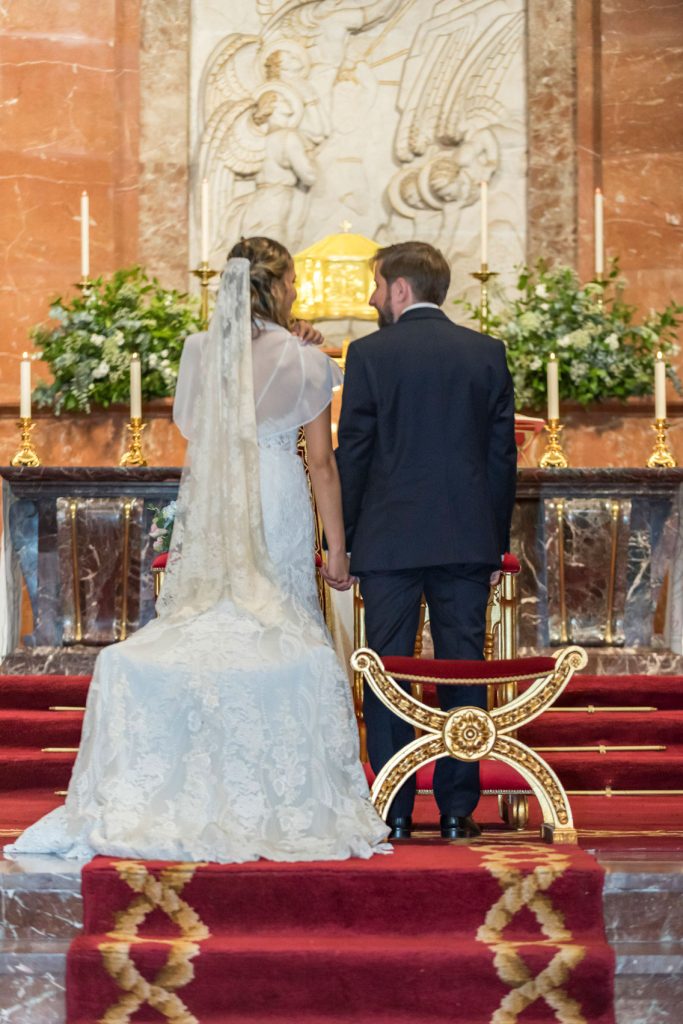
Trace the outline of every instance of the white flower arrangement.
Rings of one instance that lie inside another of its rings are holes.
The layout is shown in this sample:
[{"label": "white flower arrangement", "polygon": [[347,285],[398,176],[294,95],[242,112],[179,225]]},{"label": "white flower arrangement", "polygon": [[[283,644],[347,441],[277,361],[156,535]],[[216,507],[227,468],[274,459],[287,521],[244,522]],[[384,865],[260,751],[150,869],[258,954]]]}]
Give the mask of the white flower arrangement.
[{"label": "white flower arrangement", "polygon": [[[508,351],[508,361],[515,385],[517,408],[532,410],[544,409],[546,400],[546,364],[552,351],[558,355],[561,397],[585,404],[611,398],[623,399],[652,393],[654,356],[659,348],[666,355],[677,355],[676,329],[680,326],[683,307],[673,301],[661,312],[651,311],[640,323],[636,322],[637,309],[621,299],[625,282],[619,279],[618,265],[614,262],[605,283],[595,281],[581,285],[574,270],[568,267],[547,268],[541,261],[534,269],[522,268],[517,283],[517,295],[505,300],[501,311],[490,318],[489,333],[504,340]],[[681,382],[675,370],[669,363],[667,371],[677,391],[682,394]],[[478,307],[466,304],[467,308],[477,317]]]},{"label": "white flower arrangement", "polygon": [[65,411],[90,411],[93,406],[108,407],[113,402],[128,402],[130,358],[133,352],[139,353],[142,370],[142,392],[145,399],[170,396],[174,393],[183,341],[187,335],[201,329],[197,300],[178,292],[162,288],[157,280],[148,278],[140,267],[116,271],[109,280],[98,279],[89,283],[78,296],[68,302],[58,298],[51,304],[49,316],[57,325],[42,325],[33,329],[32,336],[41,358],[50,366],[55,379],[49,384],[40,382],[35,391],[37,405],[52,407],[56,414]]}]

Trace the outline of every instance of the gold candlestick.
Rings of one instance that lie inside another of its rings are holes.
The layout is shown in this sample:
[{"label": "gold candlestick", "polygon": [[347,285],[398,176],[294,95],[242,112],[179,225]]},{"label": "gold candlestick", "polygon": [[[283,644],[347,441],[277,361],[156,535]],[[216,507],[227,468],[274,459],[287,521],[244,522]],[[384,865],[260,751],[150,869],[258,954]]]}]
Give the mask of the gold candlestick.
[{"label": "gold candlestick", "polygon": [[10,461],[10,465],[14,467],[39,467],[41,463],[31,441],[31,432],[34,426],[32,419],[29,417],[21,417],[18,423],[21,433],[21,443],[19,448]]},{"label": "gold candlestick", "polygon": [[559,436],[562,429],[559,419],[550,419],[544,428],[548,433],[548,438],[545,449],[539,464],[541,468],[568,468],[568,461],[559,441]]},{"label": "gold candlestick", "polygon": [[128,448],[121,458],[119,465],[132,467],[139,466],[146,466],[147,462],[142,451],[141,438],[142,432],[146,427],[141,418],[131,418],[127,428],[131,435]]},{"label": "gold candlestick", "polygon": [[656,419],[651,426],[655,432],[656,438],[653,450],[646,464],[648,468],[673,468],[677,466],[677,462],[669,446],[667,437],[668,423],[667,419]]},{"label": "gold candlestick", "polygon": [[482,263],[479,271],[470,274],[480,282],[480,306],[479,317],[480,329],[482,333],[487,333],[489,325],[489,282],[491,278],[498,276],[496,272],[489,271],[487,263]]},{"label": "gold candlestick", "polygon": [[209,317],[209,283],[212,277],[216,276],[219,272],[210,268],[208,262],[202,261],[197,269],[193,270],[191,273],[199,279],[201,288],[201,313],[202,323],[204,328],[208,327]]},{"label": "gold candlestick", "polygon": [[601,290],[597,296],[597,304],[601,312],[604,310],[604,294],[606,286],[606,283],[603,272],[596,273],[596,281],[600,286]]}]

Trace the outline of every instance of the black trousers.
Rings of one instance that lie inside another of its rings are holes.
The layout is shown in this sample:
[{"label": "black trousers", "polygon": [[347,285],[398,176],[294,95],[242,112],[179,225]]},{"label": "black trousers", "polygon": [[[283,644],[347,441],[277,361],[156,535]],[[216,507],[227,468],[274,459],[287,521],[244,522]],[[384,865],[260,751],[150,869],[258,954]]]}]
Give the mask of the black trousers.
[{"label": "black trousers", "polygon": [[[451,564],[442,566],[384,572],[374,571],[360,574],[360,588],[364,603],[367,644],[380,655],[409,656],[413,654],[422,594],[427,598],[435,658],[483,660],[486,609],[490,575],[496,566],[476,564]],[[441,814],[463,816],[471,814],[480,799],[479,764],[462,762],[445,756],[434,763],[434,795]],[[375,774],[400,749],[414,739],[414,728],[391,712],[365,683],[364,706],[369,759]],[[486,686],[437,686],[438,701],[443,711],[466,705],[486,708]],[[417,781],[413,775],[398,792],[389,810],[388,820],[412,814]]]}]

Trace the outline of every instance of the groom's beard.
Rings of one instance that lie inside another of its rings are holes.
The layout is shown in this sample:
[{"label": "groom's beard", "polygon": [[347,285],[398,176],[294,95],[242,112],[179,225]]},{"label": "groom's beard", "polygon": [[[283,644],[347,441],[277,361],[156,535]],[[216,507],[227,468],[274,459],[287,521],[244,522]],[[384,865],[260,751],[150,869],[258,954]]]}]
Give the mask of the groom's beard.
[{"label": "groom's beard", "polygon": [[378,324],[380,328],[391,325],[396,322],[389,300],[383,306],[378,308]]}]

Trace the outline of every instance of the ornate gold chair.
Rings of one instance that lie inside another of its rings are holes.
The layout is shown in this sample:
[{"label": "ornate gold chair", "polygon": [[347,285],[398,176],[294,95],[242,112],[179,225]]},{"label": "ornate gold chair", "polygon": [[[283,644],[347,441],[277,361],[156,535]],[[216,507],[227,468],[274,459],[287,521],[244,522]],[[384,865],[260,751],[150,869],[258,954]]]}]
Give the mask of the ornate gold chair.
[{"label": "ornate gold chair", "polygon": [[[493,762],[514,770],[538,799],[542,813],[541,837],[550,842],[575,843],[577,838],[567,794],[553,770],[538,753],[516,738],[517,728],[530,722],[551,706],[567,685],[575,671],[585,666],[588,657],[580,647],[568,647],[552,658],[546,657],[492,661],[431,660],[400,657],[381,658],[372,650],[361,648],[352,655],[352,665],[383,702],[397,715],[416,727],[419,735],[388,761],[372,783],[371,797],[379,813],[385,816],[397,791],[409,777],[438,758],[449,756],[460,760]],[[428,685],[479,685],[488,686],[528,684],[526,689],[504,704],[486,711],[476,707],[457,707],[450,711],[443,711],[404,691],[399,681]]]},{"label": "ornate gold chair", "polygon": [[[517,654],[517,613],[516,578],[520,571],[520,564],[515,555],[506,554],[502,562],[500,581],[491,588],[488,602],[484,654],[486,660],[515,659]],[[497,795],[501,819],[512,828],[522,830],[528,824],[530,787],[519,775],[503,765],[487,761],[482,767],[482,795]],[[359,729],[362,761],[367,762],[366,729],[363,714],[363,671],[354,667],[353,676],[354,707]],[[492,681],[488,684],[488,709],[499,708],[517,698],[518,682],[514,680]],[[353,591],[353,630],[355,651],[366,646],[363,601],[357,584]],[[423,631],[428,618],[428,610],[423,599],[413,655],[417,660],[421,657],[423,646]],[[423,682],[413,681],[411,687],[412,696],[420,701],[426,698],[427,704],[432,699],[431,688]]]}]

